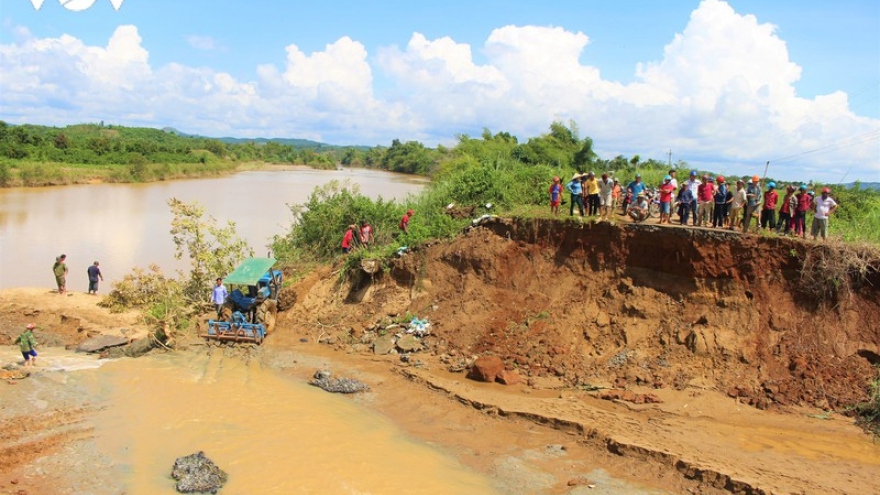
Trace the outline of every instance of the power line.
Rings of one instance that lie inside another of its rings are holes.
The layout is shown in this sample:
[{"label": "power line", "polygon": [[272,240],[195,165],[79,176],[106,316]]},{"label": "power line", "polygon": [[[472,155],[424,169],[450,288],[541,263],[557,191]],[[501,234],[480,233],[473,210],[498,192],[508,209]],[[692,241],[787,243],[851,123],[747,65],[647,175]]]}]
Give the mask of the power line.
[{"label": "power line", "polygon": [[[797,154],[770,160],[772,162],[777,163],[790,161],[803,156],[824,152],[833,151],[863,144],[871,141],[880,138],[880,130],[876,130],[857,136],[849,137],[834,143],[815,149],[802,152]],[[851,141],[856,140],[855,143]]]}]

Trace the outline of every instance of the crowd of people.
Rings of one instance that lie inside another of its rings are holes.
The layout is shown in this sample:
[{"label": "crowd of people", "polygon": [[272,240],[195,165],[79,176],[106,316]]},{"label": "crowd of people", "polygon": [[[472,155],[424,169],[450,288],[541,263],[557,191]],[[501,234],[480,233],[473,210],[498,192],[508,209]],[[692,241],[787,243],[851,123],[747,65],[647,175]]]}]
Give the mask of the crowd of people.
[{"label": "crowd of people", "polygon": [[766,189],[761,184],[761,178],[756,175],[748,179],[738,179],[732,188],[723,176],[716,177],[691,171],[688,178],[679,184],[676,176],[677,170],[672,169],[654,189],[644,183],[639,172],[624,187],[612,173],[603,173],[598,180],[592,171],[584,174],[576,173],[563,188],[560,177],[554,177],[549,190],[551,213],[558,216],[564,190],[569,193],[569,215],[574,217],[576,209],[581,216],[598,216],[600,221],[610,219],[610,215],[620,207],[620,215],[628,216],[635,222],[643,222],[649,218],[653,209],[659,212],[659,224],[670,224],[673,211],[677,212],[680,224],[711,228],[719,228],[749,232],[753,224],[755,232],[760,229],[785,235],[807,237],[807,214],[812,212],[813,218],[810,233],[814,239],[827,239],[829,217],[836,211],[839,204],[832,198],[830,188],[823,188],[818,196],[805,184],[787,184],[781,196],[774,181],[766,182]]},{"label": "crowd of people", "polygon": [[[361,220],[360,225],[354,224],[349,225],[344,234],[341,243],[342,254],[346,254],[356,247],[368,247],[375,242],[374,231],[372,225],[366,220]],[[405,234],[409,234],[409,222],[414,213],[413,209],[409,209],[402,217],[398,225],[400,233]]]}]

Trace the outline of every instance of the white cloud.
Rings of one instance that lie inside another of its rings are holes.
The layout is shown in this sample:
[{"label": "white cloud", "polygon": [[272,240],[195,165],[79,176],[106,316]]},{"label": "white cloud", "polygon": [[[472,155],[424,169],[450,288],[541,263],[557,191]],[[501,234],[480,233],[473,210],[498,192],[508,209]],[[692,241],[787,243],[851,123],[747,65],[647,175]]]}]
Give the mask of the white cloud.
[{"label": "white cloud", "polygon": [[219,49],[219,44],[216,40],[209,36],[195,35],[190,35],[185,38],[187,43],[192,47],[198,50],[209,51],[215,50]]},{"label": "white cloud", "polygon": [[[26,28],[18,29],[15,42],[0,45],[0,119],[57,125],[96,120],[133,125],[168,126],[208,135],[307,137],[337,143],[383,143],[395,138],[424,140],[428,145],[452,141],[458,133],[477,133],[484,127],[528,137],[544,133],[552,120],[577,121],[583,135],[591,135],[603,156],[622,154],[661,157],[670,147],[678,158],[739,172],[732,167],[752,168],[771,158],[795,157],[770,169],[776,177],[838,178],[854,163],[850,176],[880,181],[880,120],[857,116],[850,110],[846,93],[838,92],[809,99],[797,96],[794,85],[802,74],[773,25],[760,23],[754,16],[738,14],[723,0],[704,0],[692,14],[687,26],[664,47],[662,60],[640,62],[633,70],[635,81],[625,84],[603,78],[599,68],[581,60],[590,39],[585,33],[545,26],[505,26],[493,30],[479,48],[444,37],[432,40],[415,32],[403,49],[393,46],[378,49],[373,59],[361,43],[345,36],[310,54],[293,44],[287,45],[284,66],[256,65],[254,80],[245,81],[209,68],[174,64],[152,67],[136,26],[120,26],[104,46],[89,46],[73,36],[35,39]],[[191,36],[186,40],[197,49],[216,49],[218,44],[209,37]],[[376,95],[375,69],[383,75],[382,97]]]}]

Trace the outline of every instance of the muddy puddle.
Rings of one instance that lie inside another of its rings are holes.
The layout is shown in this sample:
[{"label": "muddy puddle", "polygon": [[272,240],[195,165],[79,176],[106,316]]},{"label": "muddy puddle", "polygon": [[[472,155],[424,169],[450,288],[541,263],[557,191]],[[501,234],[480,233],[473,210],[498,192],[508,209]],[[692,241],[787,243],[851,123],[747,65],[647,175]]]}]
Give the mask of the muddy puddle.
[{"label": "muddy puddle", "polygon": [[86,356],[53,353],[41,363],[43,377],[65,375],[64,382],[90,392],[97,409],[93,418],[96,448],[110,463],[119,487],[126,495],[176,493],[170,471],[176,457],[202,451],[229,474],[229,481],[220,492],[226,495],[265,493],[294,494],[381,494],[404,493],[437,494],[496,493],[489,478],[468,469],[452,457],[429,445],[408,438],[387,419],[358,404],[362,398],[330,394],[301,381],[261,367],[259,363],[215,355],[168,354],[101,362]]}]

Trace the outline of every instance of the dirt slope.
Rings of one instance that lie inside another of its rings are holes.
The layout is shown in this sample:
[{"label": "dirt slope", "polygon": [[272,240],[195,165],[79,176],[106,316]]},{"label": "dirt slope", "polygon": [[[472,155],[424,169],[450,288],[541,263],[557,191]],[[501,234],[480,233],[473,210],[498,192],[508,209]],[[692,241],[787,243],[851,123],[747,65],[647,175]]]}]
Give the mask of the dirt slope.
[{"label": "dirt slope", "polygon": [[287,314],[287,322],[327,333],[357,330],[388,315],[409,313],[432,320],[434,335],[430,341],[435,354],[496,355],[527,377],[555,376],[572,386],[615,382],[663,387],[708,387],[742,397],[760,407],[799,404],[838,409],[863,399],[880,353],[880,281],[876,268],[861,288],[833,303],[821,303],[799,290],[801,260],[811,245],[797,241],[704,230],[642,226],[617,227],[607,224],[574,225],[560,222],[503,221],[399,258],[386,275],[339,284],[339,277],[318,272],[298,287],[299,305]]}]

